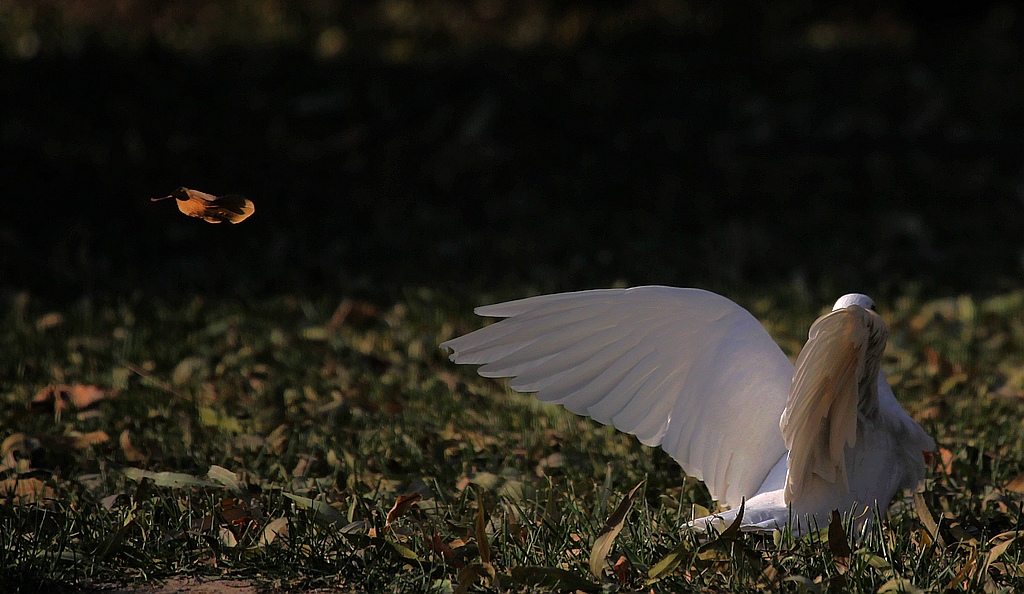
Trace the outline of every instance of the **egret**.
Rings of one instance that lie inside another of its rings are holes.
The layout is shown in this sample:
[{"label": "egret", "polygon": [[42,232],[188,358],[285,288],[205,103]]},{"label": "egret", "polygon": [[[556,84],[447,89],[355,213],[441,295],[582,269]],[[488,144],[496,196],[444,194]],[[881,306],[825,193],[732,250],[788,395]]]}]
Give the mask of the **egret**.
[{"label": "egret", "polygon": [[660,446],[691,476],[704,481],[712,497],[731,509],[689,522],[698,531],[732,522],[742,501],[744,530],[776,530],[788,525],[797,534],[828,525],[832,510],[858,513],[857,527],[867,528],[873,507],[885,510],[899,489],[919,487],[925,476],[927,454],[935,450],[934,440],[899,405],[880,365],[889,330],[868,296],[853,293],[839,298],[832,310],[815,321],[794,366],[754,315],[727,298],[703,289],[644,286],[625,289],[601,289],[538,296],[476,308],[476,314],[503,320],[443,343],[454,363],[480,365],[479,375],[490,378],[511,378],[510,387],[631,434],[648,446]]}]

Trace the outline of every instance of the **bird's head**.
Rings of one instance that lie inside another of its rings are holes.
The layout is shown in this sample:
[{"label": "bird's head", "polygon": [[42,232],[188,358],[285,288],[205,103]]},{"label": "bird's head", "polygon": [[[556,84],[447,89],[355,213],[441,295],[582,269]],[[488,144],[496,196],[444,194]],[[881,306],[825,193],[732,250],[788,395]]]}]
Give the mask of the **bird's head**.
[{"label": "bird's head", "polygon": [[869,297],[863,294],[855,293],[847,294],[838,299],[834,305],[832,311],[835,311],[849,307],[853,305],[857,305],[864,308],[864,309],[874,311],[875,308],[873,300]]}]

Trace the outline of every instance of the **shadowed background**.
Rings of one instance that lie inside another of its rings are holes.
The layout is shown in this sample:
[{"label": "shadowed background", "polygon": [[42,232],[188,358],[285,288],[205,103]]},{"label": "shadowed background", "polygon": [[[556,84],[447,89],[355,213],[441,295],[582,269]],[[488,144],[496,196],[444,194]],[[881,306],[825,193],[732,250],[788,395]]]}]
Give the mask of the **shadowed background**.
[{"label": "shadowed background", "polygon": [[[914,4],[875,2],[853,9],[790,0],[765,8],[754,2],[624,1],[620,2],[386,1],[347,3],[320,1],[62,2],[0,1],[0,173],[5,195],[0,223],[0,281],[5,292],[24,291],[52,300],[133,292],[171,297],[195,292],[252,297],[289,292],[392,298],[408,286],[428,286],[464,299],[472,291],[530,292],[648,283],[704,286],[728,291],[783,283],[830,301],[837,293],[859,289],[883,296],[912,291],[934,294],[999,291],[1020,286],[1024,267],[1024,74],[1021,52],[1024,16],[1015,3],[988,3],[941,14]],[[179,185],[217,194],[241,192],[256,203],[256,215],[238,226],[211,225],[180,215],[171,202],[150,203]]]}]

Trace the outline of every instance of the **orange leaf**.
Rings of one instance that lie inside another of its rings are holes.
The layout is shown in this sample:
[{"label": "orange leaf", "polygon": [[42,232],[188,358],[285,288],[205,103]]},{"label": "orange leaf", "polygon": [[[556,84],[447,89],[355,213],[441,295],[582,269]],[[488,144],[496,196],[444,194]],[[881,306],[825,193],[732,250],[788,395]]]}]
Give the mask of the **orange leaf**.
[{"label": "orange leaf", "polygon": [[12,477],[0,482],[0,503],[6,503],[8,497],[11,497],[14,505],[36,502],[42,499],[52,499],[56,497],[52,488],[46,485],[40,480],[36,478],[18,478]]},{"label": "orange leaf", "polygon": [[150,199],[154,202],[174,198],[180,211],[189,216],[199,218],[211,223],[229,222],[236,224],[246,219],[254,213],[254,204],[249,200],[239,195],[230,194],[218,197],[207,193],[182,187],[179,187],[166,197]]},{"label": "orange leaf", "polygon": [[1009,482],[1004,486],[1004,489],[1015,492],[1020,493],[1024,493],[1024,474],[1023,474],[1016,477]]},{"label": "orange leaf", "polygon": [[75,385],[49,385],[38,391],[31,400],[32,405],[41,405],[53,401],[54,413],[58,415],[72,403],[77,409],[83,409],[111,396],[113,392],[106,391],[94,385],[73,384]]},{"label": "orange leaf", "polygon": [[101,389],[93,385],[78,385],[65,386],[64,389],[68,395],[71,402],[79,409],[85,408],[107,397],[107,393]]},{"label": "orange leaf", "polygon": [[396,520],[406,513],[413,505],[422,499],[422,495],[418,492],[414,492],[409,494],[399,495],[394,505],[388,513],[385,525],[385,527],[390,526]]}]

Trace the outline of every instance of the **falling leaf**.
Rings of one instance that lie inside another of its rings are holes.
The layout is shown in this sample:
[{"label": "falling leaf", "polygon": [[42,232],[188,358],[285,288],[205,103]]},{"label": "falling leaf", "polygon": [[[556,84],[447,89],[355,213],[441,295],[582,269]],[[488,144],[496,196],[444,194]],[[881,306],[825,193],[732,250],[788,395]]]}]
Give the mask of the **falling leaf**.
[{"label": "falling leaf", "polygon": [[600,578],[606,562],[606,558],[611,549],[615,539],[621,530],[638,491],[645,481],[642,481],[635,486],[631,490],[608,519],[603,529],[595,541],[590,557],[590,571],[596,577]]},{"label": "falling leaf", "polygon": [[241,196],[231,194],[218,197],[207,193],[182,187],[179,187],[169,195],[161,198],[152,198],[151,201],[155,202],[173,198],[181,212],[189,216],[199,218],[211,223],[221,223],[226,221],[236,224],[246,219],[254,213],[254,206],[251,201]]},{"label": "falling leaf", "polygon": [[407,494],[399,495],[390,511],[388,513],[385,524],[385,528],[389,527],[392,523],[406,513],[413,505],[422,500],[422,495],[417,492]]}]

